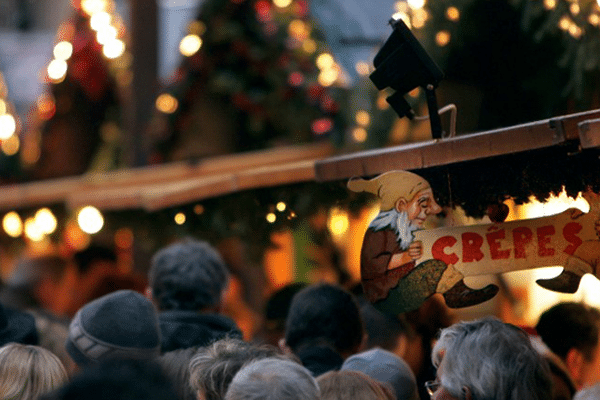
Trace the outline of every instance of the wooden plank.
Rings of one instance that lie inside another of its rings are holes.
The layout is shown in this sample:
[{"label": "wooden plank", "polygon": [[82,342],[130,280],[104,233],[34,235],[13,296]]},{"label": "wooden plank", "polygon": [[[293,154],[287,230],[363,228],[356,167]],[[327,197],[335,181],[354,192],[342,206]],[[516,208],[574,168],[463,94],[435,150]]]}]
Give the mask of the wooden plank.
[{"label": "wooden plank", "polygon": [[0,210],[6,211],[14,209],[20,209],[39,206],[45,206],[60,203],[62,203],[68,194],[79,189],[80,182],[78,177],[65,178],[21,184],[9,185],[0,187]]},{"label": "wooden plank", "polygon": [[370,176],[396,169],[414,170],[491,157],[545,148],[579,139],[578,123],[593,116],[600,116],[600,109],[586,112],[559,117],[493,130],[450,138],[361,152],[324,159],[316,162],[316,181],[327,181],[350,178],[354,176]]},{"label": "wooden plank", "polygon": [[233,174],[223,174],[225,175],[206,176],[180,181],[170,184],[153,185],[144,191],[141,202],[144,209],[151,212],[166,208],[185,204],[204,199],[224,195],[236,191],[237,189],[235,178]]},{"label": "wooden plank", "polygon": [[589,149],[596,148],[600,147],[600,118],[579,122],[578,128],[579,126],[580,142],[582,149]]},{"label": "wooden plank", "polygon": [[302,182],[313,181],[315,178],[315,160],[309,160],[298,162],[290,163],[278,166],[271,166],[259,168],[241,172],[235,175],[238,190],[245,190],[266,187],[270,187]]}]

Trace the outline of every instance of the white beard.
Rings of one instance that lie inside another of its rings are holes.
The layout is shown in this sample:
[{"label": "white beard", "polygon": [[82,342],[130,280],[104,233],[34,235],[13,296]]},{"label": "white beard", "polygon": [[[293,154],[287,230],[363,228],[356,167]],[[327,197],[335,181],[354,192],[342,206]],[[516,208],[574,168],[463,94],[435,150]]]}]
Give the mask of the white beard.
[{"label": "white beard", "polygon": [[414,239],[413,232],[419,229],[419,226],[413,224],[409,221],[407,211],[399,212],[394,209],[390,209],[392,210],[380,212],[374,220],[370,223],[369,227],[375,231],[386,229],[391,229],[397,234],[397,241],[402,250],[406,250]]}]

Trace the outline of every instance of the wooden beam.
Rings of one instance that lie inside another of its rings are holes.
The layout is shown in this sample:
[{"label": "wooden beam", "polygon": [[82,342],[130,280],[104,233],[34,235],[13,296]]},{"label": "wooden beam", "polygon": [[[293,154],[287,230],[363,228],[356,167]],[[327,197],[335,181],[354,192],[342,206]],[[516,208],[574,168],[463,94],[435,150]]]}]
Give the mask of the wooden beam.
[{"label": "wooden beam", "polygon": [[578,122],[600,116],[600,109],[588,112],[570,115],[478,133],[458,136],[453,138],[437,140],[356,153],[322,160],[316,162],[316,180],[321,181],[346,179],[356,176],[370,176],[393,170],[414,170],[491,157],[545,148],[562,144],[579,139]]}]

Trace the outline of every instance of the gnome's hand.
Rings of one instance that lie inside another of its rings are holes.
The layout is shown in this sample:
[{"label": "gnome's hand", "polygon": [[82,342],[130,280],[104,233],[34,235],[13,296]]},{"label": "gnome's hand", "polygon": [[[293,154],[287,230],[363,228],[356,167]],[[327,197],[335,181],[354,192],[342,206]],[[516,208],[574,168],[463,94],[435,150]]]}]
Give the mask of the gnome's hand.
[{"label": "gnome's hand", "polygon": [[416,260],[422,256],[422,250],[423,246],[421,241],[413,241],[409,246],[407,251],[409,256],[412,260]]}]

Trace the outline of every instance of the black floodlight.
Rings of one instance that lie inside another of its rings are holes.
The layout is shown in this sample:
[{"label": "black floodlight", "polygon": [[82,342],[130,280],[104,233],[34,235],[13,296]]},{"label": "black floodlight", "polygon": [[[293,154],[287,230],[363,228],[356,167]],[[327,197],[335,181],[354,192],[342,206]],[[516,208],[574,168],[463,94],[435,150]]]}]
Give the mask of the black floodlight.
[{"label": "black floodlight", "polygon": [[389,21],[393,28],[393,32],[376,55],[374,59],[375,70],[370,76],[371,80],[379,90],[389,87],[397,91],[386,99],[400,118],[405,116],[412,120],[414,112],[403,96],[417,87],[421,87],[425,90],[427,101],[432,134],[433,138],[442,138],[442,130],[435,93],[435,89],[443,77],[443,73],[420,44],[406,25],[401,19]]}]

